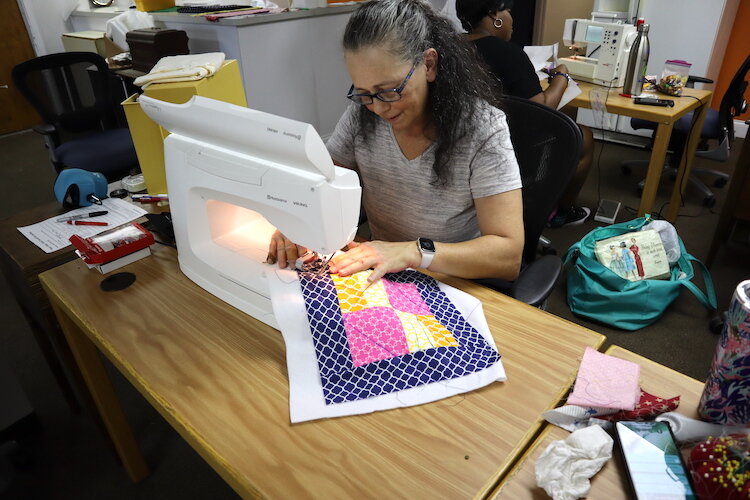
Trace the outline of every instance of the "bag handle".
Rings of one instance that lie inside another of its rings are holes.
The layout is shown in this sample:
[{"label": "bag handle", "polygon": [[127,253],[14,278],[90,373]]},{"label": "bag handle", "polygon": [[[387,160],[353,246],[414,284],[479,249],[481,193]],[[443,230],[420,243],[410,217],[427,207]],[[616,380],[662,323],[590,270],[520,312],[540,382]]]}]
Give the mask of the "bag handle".
[{"label": "bag handle", "polygon": [[706,293],[704,294],[697,285],[688,280],[677,280],[686,288],[707,308],[713,311],[717,310],[717,301],[713,282],[710,274],[707,268],[700,260],[689,254],[685,253],[684,255],[689,261],[698,265],[698,269],[701,271],[706,289]]}]

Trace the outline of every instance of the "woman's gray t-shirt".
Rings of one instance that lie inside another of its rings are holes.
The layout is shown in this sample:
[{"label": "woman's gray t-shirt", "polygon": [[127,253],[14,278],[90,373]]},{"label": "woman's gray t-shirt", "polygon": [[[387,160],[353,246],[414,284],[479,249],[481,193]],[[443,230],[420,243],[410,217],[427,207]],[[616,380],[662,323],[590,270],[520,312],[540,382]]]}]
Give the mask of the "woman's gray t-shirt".
[{"label": "woman's gray t-shirt", "polygon": [[504,113],[483,101],[472,120],[470,131],[452,155],[450,180],[446,186],[433,186],[434,176],[433,167],[435,143],[413,161],[405,158],[388,123],[380,119],[366,142],[358,132],[358,105],[350,105],[339,121],[326,145],[335,163],[357,170],[363,190],[363,202],[373,239],[388,241],[407,241],[425,237],[442,242],[458,242],[470,240],[481,236],[473,200],[521,188],[522,184]]}]

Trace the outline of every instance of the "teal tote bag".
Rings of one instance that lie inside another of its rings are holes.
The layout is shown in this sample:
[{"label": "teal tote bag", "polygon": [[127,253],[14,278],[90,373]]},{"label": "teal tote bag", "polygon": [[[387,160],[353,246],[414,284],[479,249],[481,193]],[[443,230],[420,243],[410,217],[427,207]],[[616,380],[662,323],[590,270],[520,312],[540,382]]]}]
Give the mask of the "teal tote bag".
[{"label": "teal tote bag", "polygon": [[[704,264],[687,252],[681,239],[679,243],[681,257],[672,267],[669,279],[630,281],[621,277],[597,260],[595,254],[596,241],[637,231],[652,220],[648,216],[625,222],[595,229],[569,248],[564,258],[567,275],[567,298],[570,309],[575,314],[626,330],[637,330],[655,322],[678,296],[683,289],[687,289],[709,310],[716,310],[716,296],[710,275]],[[706,294],[691,281],[695,276],[693,264],[702,271]]]}]

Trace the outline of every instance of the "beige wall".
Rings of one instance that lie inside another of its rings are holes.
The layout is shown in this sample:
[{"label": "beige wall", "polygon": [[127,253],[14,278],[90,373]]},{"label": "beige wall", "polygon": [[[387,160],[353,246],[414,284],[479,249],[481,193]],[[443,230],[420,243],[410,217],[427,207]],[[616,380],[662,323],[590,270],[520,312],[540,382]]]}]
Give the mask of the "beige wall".
[{"label": "beige wall", "polygon": [[572,54],[572,52],[562,45],[562,37],[565,18],[575,18],[590,19],[594,1],[592,0],[537,0],[534,33],[534,45],[549,45],[558,42],[561,44],[559,52],[559,56],[564,57]]}]

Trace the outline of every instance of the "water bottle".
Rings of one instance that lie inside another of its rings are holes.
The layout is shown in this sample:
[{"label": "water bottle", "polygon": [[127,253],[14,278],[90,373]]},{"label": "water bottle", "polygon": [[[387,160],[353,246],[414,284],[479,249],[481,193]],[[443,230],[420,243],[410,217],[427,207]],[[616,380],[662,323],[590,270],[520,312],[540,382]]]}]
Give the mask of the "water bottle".
[{"label": "water bottle", "polygon": [[645,80],[646,73],[650,50],[648,36],[649,26],[639,19],[637,27],[637,34],[630,51],[623,88],[623,94],[630,95],[641,95],[643,84]]},{"label": "water bottle", "polygon": [[750,371],[750,280],[745,280],[737,286],[730,304],[723,330],[717,345],[709,375],[698,408],[698,413],[702,419],[715,423],[726,425],[750,425],[750,379],[747,375]]}]

